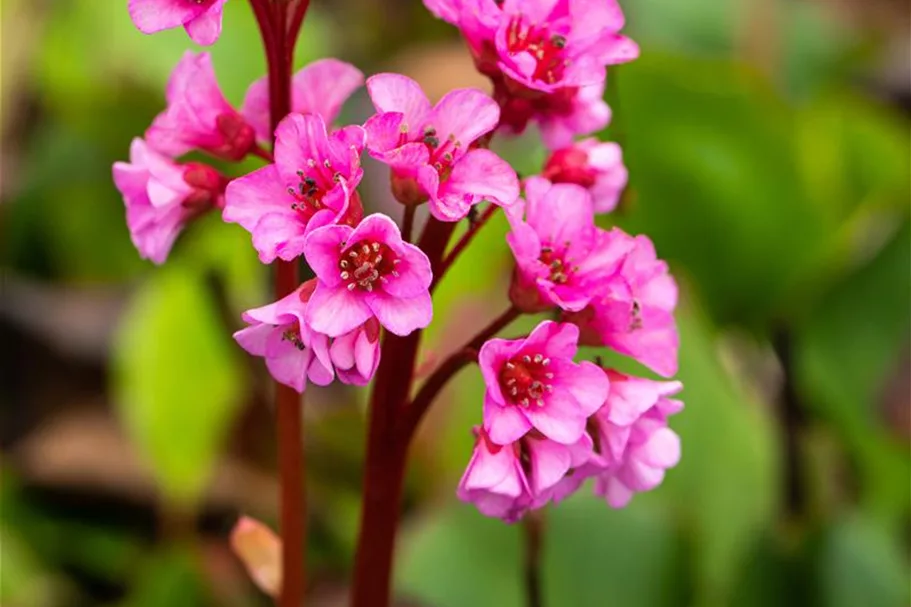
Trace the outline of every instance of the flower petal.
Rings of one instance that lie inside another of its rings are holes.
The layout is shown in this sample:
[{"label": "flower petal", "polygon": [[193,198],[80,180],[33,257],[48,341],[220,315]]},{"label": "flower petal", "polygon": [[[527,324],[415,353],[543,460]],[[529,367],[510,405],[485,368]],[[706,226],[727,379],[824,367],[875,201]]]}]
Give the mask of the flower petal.
[{"label": "flower petal", "polygon": [[319,283],[308,303],[306,321],[314,330],[332,337],[338,337],[354,329],[368,320],[371,315],[371,310],[361,296],[350,291],[342,285],[334,288]]}]

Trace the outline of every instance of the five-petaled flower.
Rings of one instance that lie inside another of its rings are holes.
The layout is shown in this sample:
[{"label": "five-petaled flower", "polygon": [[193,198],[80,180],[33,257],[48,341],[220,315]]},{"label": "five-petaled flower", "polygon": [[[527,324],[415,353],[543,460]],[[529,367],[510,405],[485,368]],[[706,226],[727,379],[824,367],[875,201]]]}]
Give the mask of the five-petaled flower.
[{"label": "five-petaled flower", "polygon": [[514,340],[493,339],[482,345],[478,361],[486,386],[484,401],[484,427],[495,444],[513,443],[534,428],[547,438],[563,444],[573,444],[583,436],[586,418],[602,405],[608,393],[609,382],[603,370],[588,361],[576,363],[571,359],[576,355],[579,332],[574,325],[543,321],[526,338]]},{"label": "five-petaled flower", "polygon": [[396,335],[406,335],[429,324],[432,318],[432,306],[429,289],[432,278],[430,261],[422,250],[402,239],[398,226],[385,215],[375,214],[364,218],[356,228],[344,225],[331,225],[314,230],[306,239],[304,254],[319,281],[307,311],[307,321],[315,330],[333,337],[343,335],[375,316],[381,325]]},{"label": "five-petaled flower", "polygon": [[192,219],[209,210],[223,206],[223,193],[226,181],[215,169],[201,163],[178,164],[153,150],[141,139],[135,138],[130,147],[130,162],[116,162],[113,167],[114,183],[121,193],[126,207],[126,218],[132,240],[141,256],[159,264],[165,261],[174,242],[185,225]]},{"label": "five-petaled flower", "polygon": [[[517,265],[510,293],[513,303],[524,311],[533,312],[555,307],[570,311],[577,311],[586,307],[599,293],[608,280],[616,273],[623,259],[622,243],[617,243],[613,234],[595,227],[592,199],[588,191],[576,184],[552,184],[544,178],[529,178],[525,183],[526,203],[518,205],[509,215],[512,230],[507,236],[507,241],[513,252]],[[524,222],[521,217],[523,209],[525,217]]]},{"label": "five-petaled flower", "polygon": [[173,156],[179,156],[197,148],[219,158],[236,161],[246,156],[255,144],[255,131],[225,99],[217,83],[210,55],[206,53],[195,53],[187,51],[172,73],[165,92],[168,105],[165,111],[157,116],[146,133],[146,139],[150,146],[163,153]]},{"label": "five-petaled flower", "polygon": [[591,1],[584,0],[425,0],[425,5],[439,17],[459,27],[471,50],[478,70],[493,80],[495,98],[503,109],[502,126],[520,133],[531,119],[539,121],[548,147],[562,147],[570,144],[573,134],[584,135],[602,128],[609,118],[609,110],[600,98],[603,93],[607,66],[626,62],[638,57],[638,48],[635,43],[618,33],[624,26],[624,16],[616,0]]},{"label": "five-petaled flower", "polygon": [[128,4],[129,13],[134,23],[141,32],[148,34],[183,26],[192,40],[198,44],[206,46],[216,42],[221,33],[223,8],[226,0],[130,0]]},{"label": "five-petaled flower", "polygon": [[355,189],[364,174],[359,161],[365,142],[365,132],[360,126],[349,126],[328,134],[322,118],[316,114],[290,114],[276,128],[275,163],[233,181],[227,186],[224,221],[238,223],[253,234],[253,244],[264,264],[278,258],[289,261],[301,255],[307,234],[318,227],[336,223],[355,225],[360,221],[363,211]]},{"label": "five-petaled flower", "polygon": [[429,200],[431,214],[441,221],[455,221],[465,218],[471,206],[485,200],[504,206],[511,205],[519,195],[518,177],[512,167],[490,150],[471,147],[477,140],[490,132],[497,126],[500,114],[497,104],[487,95],[477,89],[457,89],[444,96],[435,106],[431,105],[418,84],[409,78],[396,74],[379,74],[367,79],[367,87],[377,113],[365,123],[370,154],[391,167],[393,190],[398,200],[406,204],[415,204]]}]

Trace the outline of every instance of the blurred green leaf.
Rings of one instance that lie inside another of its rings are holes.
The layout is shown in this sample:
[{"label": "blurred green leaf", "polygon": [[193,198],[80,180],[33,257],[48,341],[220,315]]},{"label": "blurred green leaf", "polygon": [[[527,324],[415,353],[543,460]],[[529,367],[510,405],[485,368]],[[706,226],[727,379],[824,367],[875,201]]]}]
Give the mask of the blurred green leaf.
[{"label": "blurred green leaf", "polygon": [[[612,511],[601,501],[588,496],[580,496],[546,511],[542,582],[546,605],[601,605],[606,595],[612,597],[610,603],[627,607],[656,607],[679,604],[681,572],[676,566],[677,550],[673,527],[660,510],[641,508]],[[482,607],[520,607],[525,604],[523,582],[521,524],[507,525],[496,519],[485,518],[468,505],[459,505],[435,513],[412,531],[406,540],[398,566],[399,594],[412,596],[438,607],[461,607],[467,605]],[[650,579],[650,584],[643,586],[642,579]]]},{"label": "blurred green leaf", "polygon": [[908,582],[908,563],[904,549],[896,539],[883,531],[881,527],[857,515],[837,523],[824,532],[819,542],[816,566],[818,605],[826,607],[906,607],[911,601],[911,589]]},{"label": "blurred green leaf", "polygon": [[237,352],[198,274],[176,262],[152,274],[126,312],[117,337],[114,355],[114,388],[119,412],[133,443],[149,463],[165,497],[179,507],[193,506],[208,479],[242,394],[242,371]]},{"label": "blurred green leaf", "polygon": [[902,347],[907,345],[911,316],[911,260],[908,255],[911,245],[911,227],[905,222],[901,230],[867,266],[859,269],[827,293],[806,324],[798,329],[796,344],[798,381],[802,392],[815,412],[835,426],[861,470],[860,483],[864,502],[877,514],[894,522],[896,532],[911,509],[906,480],[911,476],[911,459],[906,446],[891,436],[882,421],[882,392],[890,374],[898,372],[897,359]]},{"label": "blurred green leaf", "polygon": [[193,607],[212,604],[212,599],[206,589],[197,559],[188,548],[173,547],[150,554],[139,571],[127,599],[120,603],[120,607]]}]

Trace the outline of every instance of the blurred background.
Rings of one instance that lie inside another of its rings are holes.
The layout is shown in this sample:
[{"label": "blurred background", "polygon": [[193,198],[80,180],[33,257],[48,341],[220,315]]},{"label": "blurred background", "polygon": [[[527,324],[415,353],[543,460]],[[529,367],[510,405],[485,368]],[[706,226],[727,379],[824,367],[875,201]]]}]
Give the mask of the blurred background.
[{"label": "blurred background", "polygon": [[[611,70],[607,95],[616,117],[603,136],[623,143],[632,181],[621,209],[604,221],[651,236],[682,284],[680,375],[687,409],[671,421],[683,440],[683,460],[660,488],[616,512],[585,492],[548,513],[543,583],[548,607],[768,606],[908,607],[911,535],[911,294],[909,6],[900,0],[624,0],[629,32],[643,48],[641,60]],[[2,154],[0,262],[0,603],[5,607],[267,606],[230,551],[226,536],[242,512],[274,525],[277,493],[269,386],[260,361],[248,360],[230,338],[243,309],[268,302],[268,271],[259,265],[246,232],[213,216],[191,226],[162,268],[140,260],[131,245],[109,169],[163,107],[163,88],[171,68],[191,43],[180,30],[146,38],[132,27],[122,0],[4,0],[2,11]],[[471,425],[480,421],[481,380],[475,370],[463,372],[427,420],[413,452],[398,558],[397,586],[404,605],[521,607],[521,529],[484,518],[455,499],[454,488],[471,452]],[[329,55],[352,61],[368,74],[393,69],[416,77],[435,98],[454,86],[484,86],[453,28],[433,19],[418,0],[314,0],[299,49],[298,64]],[[343,605],[357,528],[365,393],[338,388],[309,391],[306,436],[310,498],[310,606]],[[502,310],[510,259],[501,222],[490,225],[442,285],[426,361]],[[248,84],[265,72],[260,43],[247,3],[233,0],[226,6],[224,36],[211,52],[228,100],[239,105]],[[498,146],[525,176],[538,171],[545,154],[532,135]],[[366,206],[392,211],[382,169],[361,187]],[[345,120],[360,123],[371,111],[363,90],[346,107]],[[644,371],[607,354],[607,361],[629,371]],[[223,167],[237,176],[259,165]]]}]

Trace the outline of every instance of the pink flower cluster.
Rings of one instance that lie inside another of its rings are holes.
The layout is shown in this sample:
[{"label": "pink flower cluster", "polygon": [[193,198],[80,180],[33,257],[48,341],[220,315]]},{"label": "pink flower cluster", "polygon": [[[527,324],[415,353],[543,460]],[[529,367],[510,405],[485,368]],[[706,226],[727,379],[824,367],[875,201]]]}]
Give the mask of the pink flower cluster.
[{"label": "pink flower cluster", "polygon": [[[594,216],[616,209],[628,180],[619,145],[593,139],[573,140],[605,127],[611,114],[603,98],[607,66],[635,59],[639,48],[619,32],[625,21],[615,0],[424,0],[437,16],[460,27],[479,70],[493,82],[493,96],[472,88],[453,90],[432,104],[416,82],[401,74],[381,73],[365,80],[375,113],[362,124],[334,126],[344,103],[365,81],[358,68],[332,58],[314,62],[293,76],[290,111],[271,133],[268,80],[253,82],[239,110],[221,94],[209,54],[188,52],[174,70],[166,90],[167,107],[131,146],[130,161],[114,164],[114,182],[124,197],[128,227],[140,255],[162,264],[181,231],[197,216],[214,209],[247,231],[262,263],[304,261],[316,276],[276,302],[243,313],[247,326],[233,335],[243,349],[262,358],[273,379],[302,393],[308,383],[368,385],[380,365],[382,329],[402,338],[426,328],[433,320],[433,273],[453,261],[442,259],[455,222],[470,218],[470,235],[484,224],[471,210],[483,202],[503,210],[510,227],[506,240],[516,262],[508,292],[515,313],[552,315],[525,337],[483,340],[495,330],[479,335],[466,352],[475,354],[486,388],[474,452],[457,493],[487,515],[514,522],[530,510],[562,500],[592,477],[595,491],[614,507],[626,506],[634,493],[654,489],[680,458],[679,438],[668,426],[668,418],[682,409],[679,382],[635,378],[577,358],[579,345],[609,347],[668,379],[676,374],[679,339],[673,314],[677,303],[677,285],[648,238],[597,226]],[[213,44],[220,33],[223,0],[130,0],[129,13],[146,34],[182,25],[199,44]],[[423,249],[411,241],[410,226],[379,213],[365,215],[360,188],[363,153],[388,167],[391,191],[412,219],[415,205],[427,203],[431,217],[424,235],[446,235]],[[523,131],[536,121],[551,152],[539,175],[520,181],[509,163],[487,148],[496,131]],[[263,167],[231,180],[205,163],[179,160],[192,151],[235,163],[253,154],[265,160]]]},{"label": "pink flower cluster", "polygon": [[484,344],[479,361],[486,385],[483,426],[475,429],[477,440],[473,455],[458,487],[459,498],[473,503],[483,514],[514,523],[529,511],[566,498],[592,477],[595,492],[615,508],[626,506],[634,493],[655,489],[663,479],[666,470],[676,465],[680,457],[680,438],[667,426],[667,418],[683,408],[682,402],[667,398],[682,389],[680,382],[665,382],[629,377],[585,362],[573,363],[580,331],[574,325],[544,321],[525,339],[511,340],[495,339]]},{"label": "pink flower cluster", "polygon": [[551,148],[569,146],[574,135],[585,135],[601,129],[609,122],[610,110],[602,100],[607,66],[627,62],[638,57],[638,46],[620,33],[625,21],[622,11],[615,0],[425,0],[425,5],[438,17],[458,27],[467,42],[479,71],[492,79],[495,97],[503,110],[502,127],[521,133],[531,120],[540,124],[545,143]]}]

